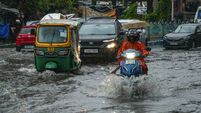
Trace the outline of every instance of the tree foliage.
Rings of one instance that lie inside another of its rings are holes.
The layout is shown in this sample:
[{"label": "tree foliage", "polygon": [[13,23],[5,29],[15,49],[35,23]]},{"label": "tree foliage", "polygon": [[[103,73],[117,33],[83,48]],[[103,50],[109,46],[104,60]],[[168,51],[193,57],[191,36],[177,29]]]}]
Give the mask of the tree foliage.
[{"label": "tree foliage", "polygon": [[170,20],[171,14],[171,0],[160,0],[158,6],[156,10],[150,14],[148,14],[141,16],[143,15],[138,15],[137,12],[137,4],[135,3],[133,4],[128,8],[124,11],[120,17],[120,18],[129,19],[142,19],[147,21],[151,21],[155,22],[163,20],[167,21]]},{"label": "tree foliage", "polygon": [[171,0],[160,0],[157,8],[154,12],[150,14],[146,14],[143,18],[145,20],[150,21],[154,21],[152,22],[157,21],[155,22],[163,20],[165,21],[169,21],[171,16]]},{"label": "tree foliage", "polygon": [[125,19],[130,19],[139,18],[139,15],[137,13],[137,6],[139,6],[135,3],[134,2],[131,6],[124,11],[123,12],[121,16],[120,17],[120,18]]},{"label": "tree foliage", "polygon": [[57,12],[64,13],[62,12],[68,13],[72,13],[76,12],[76,8],[73,6],[79,2],[76,0],[1,0],[1,2],[9,7],[13,8],[17,8],[18,9],[25,14],[25,17],[34,16],[39,16],[40,14],[44,15],[44,14]]}]

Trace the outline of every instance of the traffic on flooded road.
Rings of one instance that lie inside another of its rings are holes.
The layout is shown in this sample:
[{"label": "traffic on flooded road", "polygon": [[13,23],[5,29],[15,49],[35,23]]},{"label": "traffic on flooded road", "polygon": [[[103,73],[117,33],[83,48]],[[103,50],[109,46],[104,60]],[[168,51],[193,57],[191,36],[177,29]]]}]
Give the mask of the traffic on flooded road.
[{"label": "traffic on flooded road", "polygon": [[118,66],[118,62],[114,61],[100,62],[97,60],[93,63],[82,60],[83,63],[81,69],[81,73],[77,74],[68,72],[64,73],[56,73],[53,71],[48,70],[41,72],[36,71],[34,63],[34,56],[33,52],[16,52],[15,48],[1,48],[0,57],[0,111],[2,113],[60,113],[201,113],[201,79],[200,75],[201,71],[201,48],[195,48],[188,50],[166,50],[160,46],[153,46],[149,56],[145,59],[148,67],[149,68],[148,75],[141,76],[136,78],[129,78],[118,76],[121,70],[117,70],[116,74],[109,73]]}]

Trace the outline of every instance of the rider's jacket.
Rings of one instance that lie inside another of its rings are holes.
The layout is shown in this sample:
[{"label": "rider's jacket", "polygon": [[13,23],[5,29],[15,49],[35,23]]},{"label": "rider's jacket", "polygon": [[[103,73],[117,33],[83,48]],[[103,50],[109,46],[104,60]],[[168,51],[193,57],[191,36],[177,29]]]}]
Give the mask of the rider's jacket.
[{"label": "rider's jacket", "polygon": [[[146,47],[143,43],[136,41],[133,43],[130,42],[130,41],[126,41],[122,43],[122,45],[118,51],[118,55],[120,55],[122,51],[124,51],[128,49],[134,49],[141,52],[146,55],[149,55],[149,52],[146,50],[145,49]],[[140,59],[142,63],[142,68],[144,71],[148,71],[148,69],[147,65],[146,65],[143,57],[140,58]],[[120,64],[122,60],[122,59],[119,58],[118,60],[119,66]]]}]

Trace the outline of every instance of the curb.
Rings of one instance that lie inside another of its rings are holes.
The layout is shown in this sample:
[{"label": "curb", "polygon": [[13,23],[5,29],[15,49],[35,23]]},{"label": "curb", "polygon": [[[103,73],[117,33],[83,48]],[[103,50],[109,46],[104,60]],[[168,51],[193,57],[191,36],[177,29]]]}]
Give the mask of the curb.
[{"label": "curb", "polygon": [[6,44],[0,45],[0,48],[12,48],[16,46],[16,44],[14,43],[9,43],[11,44]]}]

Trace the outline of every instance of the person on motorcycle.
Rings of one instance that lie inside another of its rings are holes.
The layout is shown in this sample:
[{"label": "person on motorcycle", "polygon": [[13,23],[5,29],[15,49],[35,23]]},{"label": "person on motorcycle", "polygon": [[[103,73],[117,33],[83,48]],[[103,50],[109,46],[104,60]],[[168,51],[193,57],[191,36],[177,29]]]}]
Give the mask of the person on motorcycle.
[{"label": "person on motorcycle", "polygon": [[139,31],[138,33],[135,29],[131,29],[126,33],[127,39],[127,41],[123,42],[122,45],[118,51],[118,56],[117,54],[118,62],[119,66],[113,71],[110,73],[116,73],[116,71],[120,68],[120,64],[122,60],[120,57],[121,52],[122,52],[128,49],[134,49],[138,51],[142,52],[142,57],[140,58],[142,65],[141,63],[142,67],[142,70],[143,74],[147,74],[148,70],[148,68],[146,64],[145,63],[144,59],[148,54],[149,56],[149,52],[150,51],[146,50],[146,46],[142,43],[138,41],[140,37]]}]

